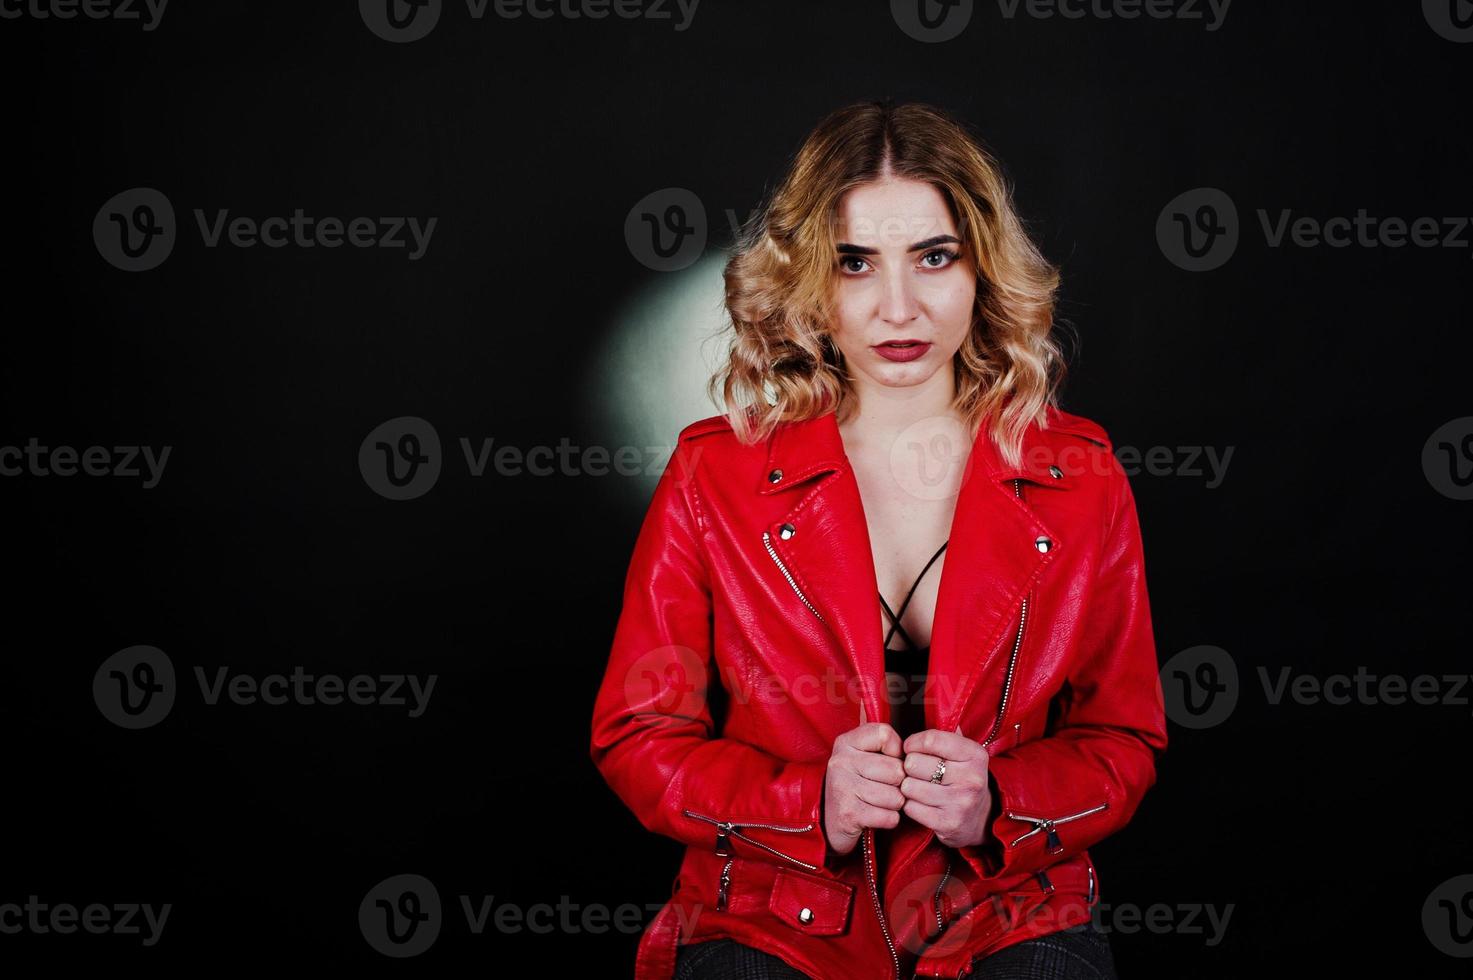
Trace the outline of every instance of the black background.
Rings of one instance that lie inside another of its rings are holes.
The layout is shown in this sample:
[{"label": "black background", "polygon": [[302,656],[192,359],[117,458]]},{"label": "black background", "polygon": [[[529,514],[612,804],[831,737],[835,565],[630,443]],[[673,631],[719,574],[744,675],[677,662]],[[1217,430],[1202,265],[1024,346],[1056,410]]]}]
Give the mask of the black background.
[{"label": "black background", "polygon": [[[1196,20],[1004,17],[985,3],[955,41],[913,41],[880,2],[702,2],[686,31],[667,20],[474,19],[452,2],[428,38],[394,45],[368,31],[354,3],[175,2],[154,31],[116,20],[0,19],[7,192],[0,445],[171,445],[173,456],[157,488],[118,478],[3,476],[6,822],[0,901],[173,903],[158,946],[115,935],[0,935],[0,968],[33,958],[204,967],[332,962],[354,970],[500,969],[512,960],[626,976],[637,934],[468,934],[456,910],[431,951],[399,963],[370,950],[356,926],[358,901],[381,878],[410,871],[434,880],[442,897],[494,895],[497,902],[656,907],[667,895],[680,847],[644,833],[587,761],[588,723],[641,510],[610,478],[448,478],[417,501],[390,502],[367,488],[355,462],[365,434],[401,414],[521,447],[612,439],[580,383],[620,303],[655,278],[624,245],[624,216],[651,190],[688,186],[713,209],[754,207],[814,121],[835,106],[876,96],[933,102],[972,122],[1008,168],[1020,207],[1065,278],[1061,311],[1082,337],[1062,404],[1105,425],[1118,446],[1235,447],[1225,480],[1135,474],[1159,658],[1204,643],[1232,652],[1243,694],[1228,722],[1200,732],[1174,725],[1155,787],[1128,828],[1093,849],[1107,903],[1233,906],[1222,943],[1179,931],[1113,935],[1121,976],[1221,976],[1338,971],[1393,956],[1408,976],[1463,975],[1467,966],[1429,943],[1420,910],[1434,887],[1473,868],[1465,807],[1469,706],[1268,704],[1256,673],[1467,673],[1469,504],[1436,492],[1422,471],[1422,445],[1440,425],[1468,414],[1470,238],[1457,247],[1268,247],[1257,215],[1473,215],[1466,100],[1473,46],[1440,38],[1417,5],[1233,4],[1217,31]],[[91,698],[92,675],[108,654],[136,643],[161,647],[179,668],[440,675],[424,717],[389,708],[205,705],[188,691],[161,725],[127,732],[105,720]],[[190,226],[159,269],[129,274],[104,262],[92,237],[93,216],[112,195],[142,185],[165,192],[185,225],[193,207],[248,215],[439,216],[423,259],[389,249],[205,248]],[[1154,226],[1167,201],[1195,187],[1221,187],[1238,205],[1242,236],[1232,260],[1209,272],[1185,272],[1162,256]]]}]

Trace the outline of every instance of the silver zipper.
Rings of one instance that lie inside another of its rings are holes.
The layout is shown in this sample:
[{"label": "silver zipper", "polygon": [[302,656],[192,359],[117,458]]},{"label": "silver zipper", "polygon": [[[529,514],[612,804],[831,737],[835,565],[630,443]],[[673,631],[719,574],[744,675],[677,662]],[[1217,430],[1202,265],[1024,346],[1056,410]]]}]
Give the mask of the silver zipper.
[{"label": "silver zipper", "polygon": [[1047,818],[1025,815],[1010,810],[1005,813],[1008,818],[1036,824],[1033,829],[1011,842],[1009,846],[1013,847],[1037,833],[1044,832],[1048,835],[1050,852],[1061,848],[1054,830],[1057,825],[1077,820],[1108,808],[1108,801],[1099,805],[1077,813],[1057,818]]},{"label": "silver zipper", "polygon": [[[1001,726],[1009,700],[1018,654],[1020,649],[1027,617],[1030,596],[1025,596],[1021,604],[1018,628],[1013,643],[999,710],[992,729],[981,744],[985,747],[994,740]],[[1020,478],[1013,479],[1015,495],[1018,499],[1022,499]]]},{"label": "silver zipper", "polygon": [[733,827],[744,827],[764,829],[786,832],[810,832],[815,826],[811,823],[803,826],[777,825],[779,824],[738,821],[720,821],[715,818],[686,809],[684,809],[682,814],[698,819],[704,820],[720,826]]},{"label": "silver zipper", "polygon": [[794,826],[760,823],[724,821],[685,809],[683,815],[711,823],[717,827],[717,854],[729,853],[723,846],[725,837],[734,837],[809,870],[818,870],[818,866],[795,858],[742,833],[737,828],[752,828],[791,833],[802,833],[812,831],[815,825]]},{"label": "silver zipper", "polygon": [[719,911],[725,910],[728,901],[729,887],[731,882],[730,871],[736,858],[732,857],[728,859],[722,869],[719,880],[715,909]]},{"label": "silver zipper", "polygon": [[[875,878],[872,836],[872,829],[866,829],[863,834],[862,846],[866,871],[866,878],[875,912],[892,959],[896,979],[900,974],[900,961],[886,921]],[[771,533],[765,529],[762,536],[764,547],[796,595],[820,622],[825,622],[821,614],[802,592],[791,573],[778,555],[771,541]]]},{"label": "silver zipper", "polygon": [[1088,867],[1088,882],[1087,907],[1093,905],[1095,894],[1095,877],[1093,867],[1091,863]]},{"label": "silver zipper", "polygon": [[951,856],[948,852],[946,866],[933,897],[933,904],[937,926],[938,936],[944,929],[941,904],[941,900],[944,887],[951,873],[952,861]]},{"label": "silver zipper", "polygon": [[[1029,600],[1030,596],[1025,596],[1021,603],[1018,628],[1014,637],[999,710],[991,730],[981,745],[986,746],[995,739],[1005,715],[1026,622]],[[943,889],[951,873],[952,861],[949,854],[946,867],[933,896],[933,906],[939,935],[944,928],[941,903]],[[1013,481],[1015,497],[1022,499],[1021,486],[1022,480],[1016,477]],[[1020,736],[1021,722],[1014,725],[1015,735],[1015,745]]]},{"label": "silver zipper", "polygon": [[873,853],[873,829],[866,829],[863,834],[863,846],[867,879],[874,908],[885,940],[890,952],[895,971],[894,976],[898,979],[900,975],[900,961],[887,924],[878,892],[874,869],[875,860]]},{"label": "silver zipper", "polygon": [[812,613],[822,622],[824,621],[821,615],[799,588],[794,578],[780,558],[771,542],[771,536],[769,531],[763,530],[763,544],[770,556],[781,572],[797,596]]}]

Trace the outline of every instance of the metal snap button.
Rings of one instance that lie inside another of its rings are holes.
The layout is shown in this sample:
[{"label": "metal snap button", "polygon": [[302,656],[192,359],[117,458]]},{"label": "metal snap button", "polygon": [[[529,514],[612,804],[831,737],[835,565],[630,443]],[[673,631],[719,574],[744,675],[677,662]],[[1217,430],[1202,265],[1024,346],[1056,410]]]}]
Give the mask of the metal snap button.
[{"label": "metal snap button", "polygon": [[796,532],[795,526],[790,523],[784,523],[780,528],[779,532],[780,536],[783,540],[789,540]]},{"label": "metal snap button", "polygon": [[1035,539],[1035,547],[1042,553],[1046,553],[1050,550],[1052,543],[1048,537],[1044,536],[1040,536]]},{"label": "metal snap button", "polygon": [[800,910],[798,917],[799,921],[805,925],[810,924],[815,920],[815,915],[810,908],[805,907]]},{"label": "metal snap button", "polygon": [[1049,468],[1049,473],[1054,479],[1058,479],[1062,478],[1063,474],[1062,470],[1056,465],[1051,465]]},{"label": "metal snap button", "polygon": [[775,484],[781,481],[783,473],[780,468],[771,471],[768,475],[768,482]]}]

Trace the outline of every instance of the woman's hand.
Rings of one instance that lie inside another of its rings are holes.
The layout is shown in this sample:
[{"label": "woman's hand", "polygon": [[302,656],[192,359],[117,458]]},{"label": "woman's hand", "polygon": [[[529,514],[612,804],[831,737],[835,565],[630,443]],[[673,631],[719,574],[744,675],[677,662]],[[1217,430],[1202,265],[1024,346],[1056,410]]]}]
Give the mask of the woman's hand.
[{"label": "woman's hand", "polygon": [[[981,744],[959,733],[932,729],[912,734],[903,743],[905,777],[898,788],[906,800],[903,806],[904,813],[936,834],[937,840],[949,848],[979,845],[985,840],[993,802],[988,777],[989,752]],[[940,783],[930,782],[942,759],[946,762],[944,775]]]},{"label": "woman's hand", "polygon": [[906,775],[900,758],[902,749],[900,737],[890,725],[880,722],[863,724],[835,738],[825,777],[823,816],[824,832],[830,848],[838,855],[850,854],[865,828],[889,829],[898,826],[901,808],[907,801],[899,788]]}]

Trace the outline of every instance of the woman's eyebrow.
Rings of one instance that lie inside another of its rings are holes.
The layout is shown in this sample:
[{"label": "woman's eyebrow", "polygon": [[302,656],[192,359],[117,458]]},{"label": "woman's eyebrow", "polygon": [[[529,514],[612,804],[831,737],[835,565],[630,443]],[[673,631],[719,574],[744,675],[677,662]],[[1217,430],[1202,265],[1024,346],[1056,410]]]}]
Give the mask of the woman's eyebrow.
[{"label": "woman's eyebrow", "polygon": [[[931,248],[941,244],[963,244],[957,237],[947,234],[943,234],[915,243],[908,247],[907,252],[913,252]],[[836,245],[837,251],[842,254],[873,255],[878,254],[878,249],[841,242]]]}]

